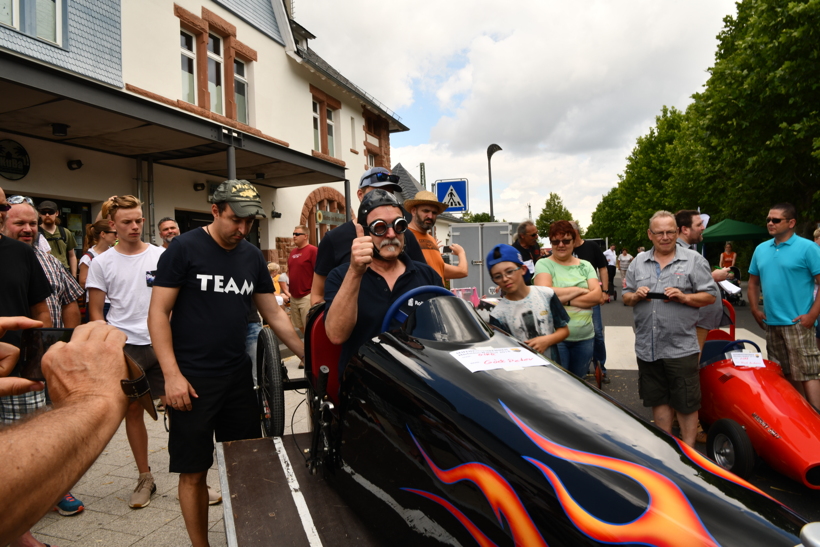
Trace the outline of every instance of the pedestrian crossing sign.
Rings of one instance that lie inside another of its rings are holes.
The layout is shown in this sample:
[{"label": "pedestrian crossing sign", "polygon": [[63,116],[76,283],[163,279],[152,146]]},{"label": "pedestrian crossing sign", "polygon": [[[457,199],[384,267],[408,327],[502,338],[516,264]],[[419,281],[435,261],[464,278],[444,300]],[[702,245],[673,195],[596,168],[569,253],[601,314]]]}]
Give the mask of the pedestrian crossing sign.
[{"label": "pedestrian crossing sign", "polygon": [[438,200],[449,207],[444,211],[450,213],[461,212],[466,212],[468,209],[468,179],[449,179],[447,180],[437,180],[435,184],[435,191]]}]

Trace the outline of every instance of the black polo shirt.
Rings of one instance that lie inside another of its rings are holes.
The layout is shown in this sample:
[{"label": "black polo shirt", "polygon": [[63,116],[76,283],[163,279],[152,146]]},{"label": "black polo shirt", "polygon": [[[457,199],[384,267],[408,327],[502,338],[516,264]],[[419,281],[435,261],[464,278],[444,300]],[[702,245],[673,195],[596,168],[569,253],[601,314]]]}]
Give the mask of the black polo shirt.
[{"label": "black polo shirt", "polygon": [[534,248],[528,248],[521,245],[520,237],[513,242],[512,246],[517,249],[520,253],[524,262],[532,260],[534,265],[541,257],[540,254],[540,246],[538,242],[536,242]]},{"label": "black polo shirt", "polygon": [[[389,308],[395,300],[406,292],[420,286],[431,285],[444,286],[441,278],[432,268],[425,264],[410,260],[403,254],[400,257],[406,268],[405,272],[399,277],[391,290],[383,277],[370,268],[366,270],[362,278],[358,299],[358,311],[356,324],[349,339],[343,344],[339,362],[339,374],[340,378],[349,360],[363,343],[380,333],[380,327]],[[336,295],[341,286],[349,267],[348,262],[331,271],[326,280],[325,289],[326,310],[330,310]]]},{"label": "black polo shirt", "polygon": [[[351,249],[353,241],[357,236],[354,221],[349,221],[326,233],[320,242],[313,273],[327,277],[333,269],[343,264],[349,263]],[[405,246],[404,253],[412,260],[426,264],[424,256],[417,240],[410,230],[404,232]]]}]

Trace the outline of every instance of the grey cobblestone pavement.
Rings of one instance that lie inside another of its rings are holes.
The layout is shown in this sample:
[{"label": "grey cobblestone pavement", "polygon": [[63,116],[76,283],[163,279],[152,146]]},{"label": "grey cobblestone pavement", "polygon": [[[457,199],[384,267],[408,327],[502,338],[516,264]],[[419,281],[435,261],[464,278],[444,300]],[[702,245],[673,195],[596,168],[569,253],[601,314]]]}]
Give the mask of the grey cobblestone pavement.
[{"label": "grey cobblestone pavement", "polygon": [[[136,510],[128,507],[128,501],[137,481],[138,473],[126,436],[124,422],[95,463],[71,490],[72,494],[84,503],[85,511],[66,518],[55,512],[46,514],[32,529],[35,537],[53,547],[157,547],[190,545],[177,498],[177,475],[169,472],[168,438],[163,423],[161,412],[156,422],[145,416],[149,438],[149,460],[157,487],[149,506]],[[222,504],[209,507],[209,540],[212,547],[227,546],[224,528]],[[294,392],[286,392],[286,434],[291,433],[291,417],[295,408],[304,397]],[[307,416],[304,403],[294,417],[293,432],[307,432]],[[304,372],[298,369],[298,359],[292,357],[285,360],[291,378],[302,377]],[[208,474],[208,484],[218,492],[219,480],[215,462]]]}]

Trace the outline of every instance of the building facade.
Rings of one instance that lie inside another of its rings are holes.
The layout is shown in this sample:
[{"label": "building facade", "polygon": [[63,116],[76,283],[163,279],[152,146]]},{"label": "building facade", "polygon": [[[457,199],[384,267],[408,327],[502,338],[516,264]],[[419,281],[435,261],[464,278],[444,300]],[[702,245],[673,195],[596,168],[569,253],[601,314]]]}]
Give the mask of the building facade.
[{"label": "building facade", "polygon": [[259,188],[269,218],[258,222],[250,239],[272,259],[280,257],[290,241],[293,225],[309,225],[313,244],[345,215],[345,204],[354,199],[359,176],[368,166],[390,166],[390,133],[407,130],[398,117],[330,66],[308,44],[314,36],[290,17],[290,1],[272,0],[0,0],[0,117],[0,184],[8,195],[19,194],[58,201],[66,226],[80,236],[85,224],[94,219],[103,201],[112,195],[135,193],[146,203],[146,238],[158,244],[156,221],[166,216],[178,219],[183,232],[211,221],[209,195],[222,180],[234,177],[247,179]]}]

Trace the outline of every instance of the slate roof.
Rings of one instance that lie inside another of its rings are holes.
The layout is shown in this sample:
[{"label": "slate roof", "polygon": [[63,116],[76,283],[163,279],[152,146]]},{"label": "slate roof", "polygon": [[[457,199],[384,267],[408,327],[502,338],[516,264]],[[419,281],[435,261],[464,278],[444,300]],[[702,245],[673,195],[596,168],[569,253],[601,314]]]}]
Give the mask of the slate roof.
[{"label": "slate roof", "polygon": [[0,25],[0,47],[69,71],[118,87],[122,87],[121,40],[121,13],[119,0],[73,0],[63,5],[63,14],[67,16],[67,28],[63,35],[62,47],[37,38],[26,33],[34,31],[29,22],[26,31],[15,29]]},{"label": "slate roof", "polygon": [[279,43],[284,44],[271,0],[215,0],[213,1],[230,11],[249,24]]},{"label": "slate roof", "polygon": [[402,123],[400,117],[365,91],[356,85],[345,77],[311,49],[298,47],[297,54],[309,65],[322,74],[350,92],[368,105],[368,106],[389,121],[390,132],[396,132],[407,131],[410,129]]}]

